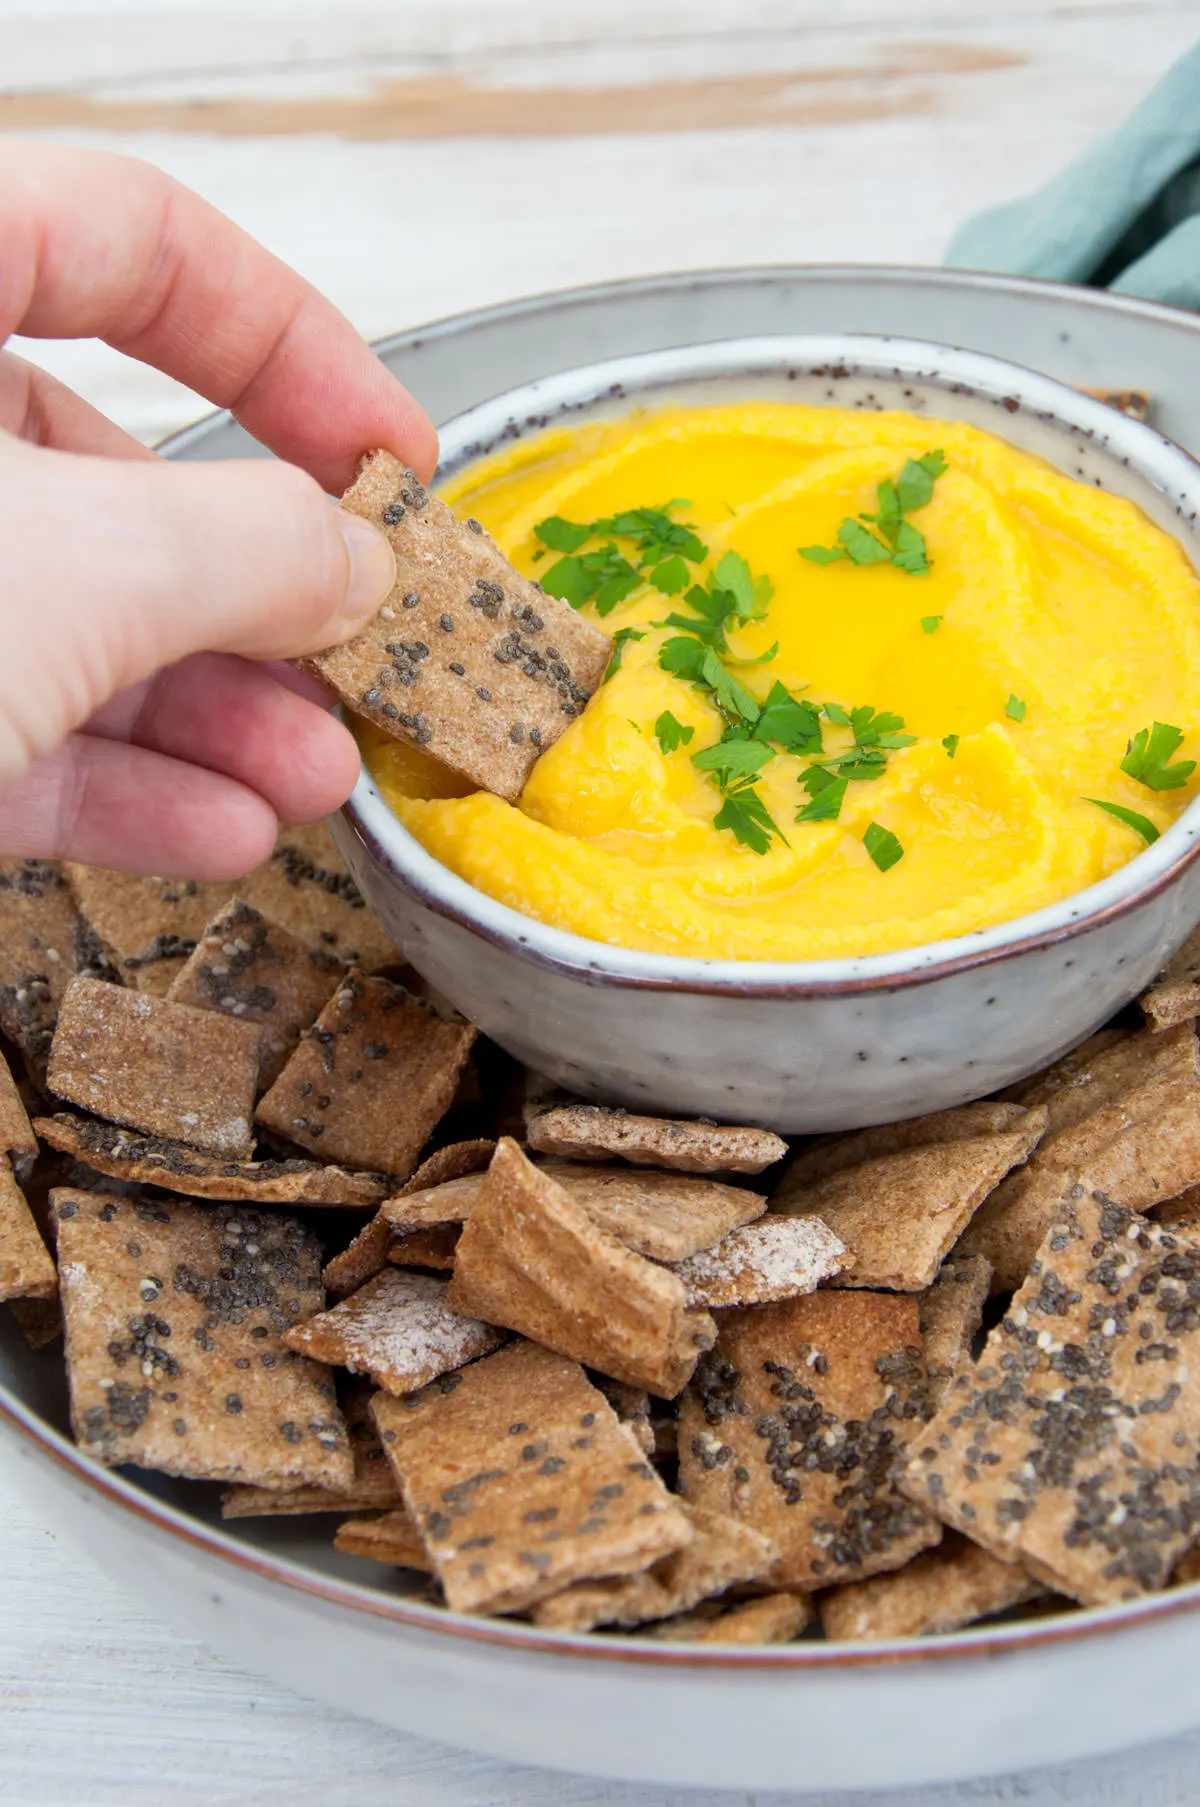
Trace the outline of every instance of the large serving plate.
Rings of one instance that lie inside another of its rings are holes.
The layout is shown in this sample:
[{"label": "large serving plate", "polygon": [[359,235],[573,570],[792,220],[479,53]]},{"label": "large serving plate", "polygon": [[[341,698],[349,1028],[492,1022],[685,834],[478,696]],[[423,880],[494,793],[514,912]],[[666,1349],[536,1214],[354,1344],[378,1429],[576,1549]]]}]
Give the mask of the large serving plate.
[{"label": "large serving plate", "polygon": [[[805,1643],[770,1650],[726,1651],[541,1633],[513,1623],[457,1617],[408,1598],[393,1575],[332,1551],[330,1520],[219,1522],[217,1488],[103,1471],[69,1441],[60,1351],[31,1355],[7,1314],[0,1314],[0,1419],[7,1472],[49,1528],[72,1536],[153,1608],[237,1663],[381,1723],[524,1763],[695,1787],[805,1790],[921,1784],[1066,1761],[1165,1736],[1200,1722],[1193,1672],[1200,1657],[1200,1585],[1125,1606],[991,1627],[946,1637],[864,1646]],[[467,315],[385,341],[379,354],[440,420],[515,384],[597,359],[709,340],[779,333],[851,331],[909,335],[992,352],[1078,385],[1145,388],[1154,399],[1158,425],[1186,446],[1200,447],[1200,323],[1174,310],[1048,284],[955,273],[864,268],[767,268],[664,277],[549,296]],[[258,450],[227,416],[216,415],[170,441],[165,454],[190,460],[242,456]]]}]

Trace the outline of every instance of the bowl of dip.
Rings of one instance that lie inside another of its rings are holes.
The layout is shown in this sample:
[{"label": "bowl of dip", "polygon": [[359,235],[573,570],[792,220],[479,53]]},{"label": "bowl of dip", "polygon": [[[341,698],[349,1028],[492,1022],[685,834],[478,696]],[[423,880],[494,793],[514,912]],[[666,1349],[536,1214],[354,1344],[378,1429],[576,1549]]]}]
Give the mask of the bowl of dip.
[{"label": "bowl of dip", "polygon": [[1071,1045],[1138,994],[1200,916],[1194,769],[1200,689],[1199,469],[1157,431],[1049,378],[981,353],[913,340],[845,334],[730,340],[606,361],[537,380],[464,411],[442,428],[441,493],[462,514],[479,518],[521,570],[569,593],[613,638],[620,665],[537,765],[517,806],[460,785],[418,754],[366,730],[364,773],[342,819],[341,842],[364,894],[414,965],[496,1040],[573,1091],[626,1105],[769,1124],[787,1133],[845,1128],[956,1104],[1007,1084]]}]

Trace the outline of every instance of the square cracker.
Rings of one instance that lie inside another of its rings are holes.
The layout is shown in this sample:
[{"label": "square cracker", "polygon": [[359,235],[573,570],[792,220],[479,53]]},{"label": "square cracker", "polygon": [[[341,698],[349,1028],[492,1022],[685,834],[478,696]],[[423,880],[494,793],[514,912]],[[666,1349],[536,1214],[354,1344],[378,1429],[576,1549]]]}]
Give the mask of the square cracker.
[{"label": "square cracker", "polygon": [[208,1156],[177,1140],[143,1135],[120,1126],[66,1112],[36,1119],[37,1133],[50,1145],[100,1174],[128,1182],[151,1185],[191,1197],[222,1201],[243,1200],[254,1203],[359,1208],[377,1204],[392,1182],[381,1174],[351,1172],[338,1166],[297,1159],[230,1161]]},{"label": "square cracker", "polygon": [[346,971],[339,959],[321,946],[313,947],[239,898],[233,901],[208,923],[194,951],[171,983],[167,995],[173,1002],[216,1011],[261,1025],[259,1087],[264,1091],[274,1082],[300,1039],[301,1032],[316,1020]]},{"label": "square cracker", "polygon": [[394,737],[418,745],[475,785],[515,802],[540,754],[579,715],[605,674],[612,651],[610,639],[570,607],[518,573],[477,523],[462,523],[387,451],[373,453],[340,505],[377,525],[388,537],[396,558],[396,584],[377,616],[352,640],[304,661],[338,692],[349,707]]},{"label": "square cracker", "polygon": [[618,1158],[635,1164],[696,1173],[727,1172],[757,1174],[784,1157],[788,1144],[769,1130],[688,1120],[663,1119],[629,1112],[624,1109],[577,1102],[537,1102],[526,1107],[526,1127],[529,1146],[539,1152],[570,1159],[596,1162]]},{"label": "square cracker", "polygon": [[32,1159],[38,1154],[38,1142],[16,1082],[4,1057],[0,1054],[0,1150],[19,1162],[21,1158]]},{"label": "square cracker", "polygon": [[734,1229],[710,1249],[699,1251],[678,1264],[675,1270],[686,1285],[691,1306],[711,1309],[766,1303],[807,1293],[852,1265],[852,1256],[837,1236],[817,1217],[791,1218],[771,1214],[745,1227]]},{"label": "square cracker", "polygon": [[[396,1235],[392,1224],[381,1209],[344,1250],[330,1259],[324,1271],[324,1283],[335,1298],[346,1297],[387,1265],[389,1253]],[[445,1182],[486,1168],[497,1146],[491,1139],[480,1138],[447,1145],[431,1154],[414,1172],[393,1200],[436,1188]]]},{"label": "square cracker", "polygon": [[76,972],[113,978],[100,945],[78,912],[63,869],[58,861],[0,857],[0,1029],[20,1050],[40,1085],[43,1077],[61,996]]},{"label": "square cracker", "polygon": [[380,1510],[385,1512],[401,1508],[399,1488],[380,1442],[371,1409],[372,1387],[354,1384],[342,1402],[353,1461],[353,1476],[347,1488],[304,1486],[283,1491],[253,1486],[236,1486],[222,1494],[221,1511],[222,1518],[299,1516],[327,1512],[348,1513]]},{"label": "square cracker", "polygon": [[820,1595],[817,1604],[826,1638],[836,1641],[880,1640],[950,1632],[1044,1595],[1046,1588],[1018,1563],[1004,1561],[959,1534],[950,1531],[938,1546],[915,1557],[900,1570],[859,1581]]},{"label": "square cracker", "polygon": [[701,1348],[711,1346],[716,1328],[707,1314],[689,1311],[685,1287],[676,1275],[635,1253],[598,1225],[562,1185],[530,1163],[512,1140],[501,1139],[478,1200],[460,1238],[448,1300],[460,1311],[521,1332],[614,1378],[667,1397],[677,1394],[691,1373]]},{"label": "square cracker", "polygon": [[402,1395],[417,1391],[431,1381],[499,1348],[507,1339],[506,1333],[451,1309],[446,1302],[447,1283],[432,1276],[390,1268],[371,1279],[363,1287],[328,1310],[308,1318],[283,1334],[287,1347],[324,1362],[367,1375],[387,1393]]},{"label": "square cracker", "polygon": [[523,1340],[464,1369],[452,1389],[446,1379],[402,1400],[379,1396],[373,1405],[380,1433],[451,1609],[468,1612],[521,1611],[578,1579],[638,1572],[691,1540],[691,1524],[601,1393],[588,1382],[578,1363]]},{"label": "square cracker", "polygon": [[789,1163],[773,1194],[780,1200],[810,1184],[869,1160],[932,1144],[941,1144],[1019,1129],[1026,1117],[1023,1105],[986,1100],[843,1134],[815,1137],[802,1147]]},{"label": "square cracker", "polygon": [[693,1613],[650,1626],[643,1635],[656,1640],[734,1646],[756,1646],[791,1642],[814,1622],[815,1614],[809,1597],[803,1593],[778,1592],[711,1613]]},{"label": "square cracker", "polygon": [[971,1344],[981,1325],[984,1306],[990,1290],[991,1266],[982,1256],[947,1259],[932,1286],[918,1297],[920,1332],[927,1374],[927,1391],[931,1410],[938,1409],[961,1365],[971,1360]]},{"label": "square cracker", "polygon": [[1200,1015],[1200,927],[1188,938],[1170,961],[1164,971],[1139,1001],[1151,1030],[1161,1031]]},{"label": "square cracker", "polygon": [[1021,1562],[1047,1585],[1088,1605],[1128,1598],[1165,1585],[1176,1557],[1193,1540],[1200,1517],[1200,1392],[1194,1382],[1200,1350],[1200,1247],[1084,1188],[1064,1202],[1006,1316],[991,1333],[978,1363],[956,1376],[939,1412],[913,1442],[901,1481],[909,1495],[1004,1560]]},{"label": "square cracker", "polygon": [[1132,1209],[1144,1210],[1176,1196],[1200,1179],[1200,1054],[1192,1022],[1158,1034],[1146,1030],[1102,1051],[1070,1087],[1060,1089],[1046,1105],[1051,1120],[1045,1136],[1027,1165],[1007,1178],[988,1199],[965,1233],[960,1252],[982,1254],[992,1262],[996,1290],[1011,1290],[1020,1285],[1064,1194],[1078,1181]]},{"label": "square cracker", "polygon": [[251,1116],[258,1068],[259,1026],[85,977],[74,979],[62,998],[48,1069],[48,1082],[54,1094],[111,1121],[158,1136],[179,1140],[214,1154],[240,1158],[252,1154]]},{"label": "square cracker", "polygon": [[895,1483],[894,1470],[908,1440],[924,1420],[925,1397],[916,1300],[896,1294],[826,1291],[727,1315],[716,1349],[702,1359],[679,1410],[679,1488],[689,1502],[734,1515],[776,1542],[781,1553],[765,1579],[774,1587],[811,1589],[898,1567],[942,1537],[937,1519],[905,1498]]},{"label": "square cracker", "polygon": [[129,1462],[179,1476],[284,1489],[305,1485],[345,1489],[353,1479],[354,1463],[329,1371],[284,1347],[282,1333],[322,1305],[318,1244],[295,1219],[238,1206],[199,1207],[179,1201],[129,1200],[60,1188],[51,1196],[58,1220],[58,1246],[73,1430],[87,1452],[108,1466]]},{"label": "square cracker", "polygon": [[692,1541],[639,1574],[580,1581],[536,1604],[531,1612],[532,1621],[543,1629],[580,1632],[602,1625],[629,1627],[685,1611],[734,1585],[759,1580],[776,1557],[776,1548],[766,1537],[734,1519],[696,1506],[683,1506],[693,1530]]},{"label": "square cracker", "polygon": [[421,1268],[452,1272],[456,1263],[457,1247],[461,1234],[461,1226],[454,1224],[443,1224],[406,1234],[392,1243],[388,1251],[387,1259],[390,1264],[402,1268]]},{"label": "square cracker", "polygon": [[337,957],[346,966],[368,971],[399,962],[400,954],[364,902],[325,821],[282,828],[270,860],[229,889],[310,946],[320,948]]},{"label": "square cracker", "polygon": [[918,1291],[932,1284],[942,1261],[976,1211],[1011,1168],[1028,1158],[1045,1126],[1045,1109],[1028,1110],[1019,1128],[945,1143],[932,1143],[871,1159],[790,1192],[771,1207],[789,1216],[817,1217],[842,1240],[855,1258],[849,1272],[835,1281],[836,1285]]},{"label": "square cracker", "polygon": [[347,976],[289,1060],[278,1080],[260,1101],[255,1115],[261,1124],[325,1158],[408,1178],[427,1140],[449,1106],[477,1031],[470,1024],[446,1022],[432,1007],[386,979],[353,973]]},{"label": "square cracker", "polygon": [[333,1545],[341,1552],[428,1574],[433,1574],[433,1565],[426,1551],[424,1540],[411,1514],[402,1505],[377,1517],[362,1519],[348,1519],[337,1528]]},{"label": "square cracker", "polygon": [[28,1204],[7,1160],[0,1156],[0,1300],[31,1298],[50,1300],[56,1293],[58,1284],[55,1263],[44,1242]]}]

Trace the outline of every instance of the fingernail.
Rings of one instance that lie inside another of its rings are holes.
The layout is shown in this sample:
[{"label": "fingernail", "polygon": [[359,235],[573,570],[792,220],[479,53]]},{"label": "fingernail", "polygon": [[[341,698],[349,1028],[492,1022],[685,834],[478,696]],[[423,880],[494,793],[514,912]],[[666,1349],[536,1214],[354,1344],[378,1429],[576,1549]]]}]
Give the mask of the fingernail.
[{"label": "fingernail", "polygon": [[395,582],[395,560],[390,544],[382,533],[367,520],[344,511],[338,511],[337,520],[349,556],[349,576],[342,613],[352,621],[364,621],[378,611]]}]

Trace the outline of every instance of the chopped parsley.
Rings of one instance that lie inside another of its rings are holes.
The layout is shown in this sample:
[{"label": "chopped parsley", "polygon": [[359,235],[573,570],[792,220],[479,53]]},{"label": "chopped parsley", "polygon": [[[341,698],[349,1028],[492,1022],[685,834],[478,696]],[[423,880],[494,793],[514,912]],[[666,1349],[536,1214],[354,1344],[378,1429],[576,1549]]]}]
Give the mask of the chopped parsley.
[{"label": "chopped parsley", "polygon": [[724,791],[736,783],[755,777],[767,763],[775,757],[774,750],[764,742],[749,738],[737,738],[726,736],[716,744],[690,757],[699,771],[712,775]]},{"label": "chopped parsley", "polygon": [[821,766],[813,765],[801,776],[799,783],[809,792],[810,801],[798,811],[795,817],[796,822],[816,822],[837,820],[845,797],[848,781],[846,777],[836,777]]},{"label": "chopped parsley", "polygon": [[607,683],[621,667],[626,646],[631,641],[640,641],[646,637],[644,631],[626,627],[617,630],[612,639],[612,650],[609,663],[602,681]]},{"label": "chopped parsley", "polygon": [[[677,595],[688,585],[689,563],[701,563],[708,551],[690,524],[671,520],[671,511],[689,505],[678,497],[658,508],[636,508],[588,522],[572,522],[554,514],[533,528],[544,549],[564,554],[542,577],[542,588],[578,609],[590,603],[604,616],[646,581],[666,595]],[[626,541],[635,555],[631,562],[616,542]],[[591,551],[582,550],[591,539],[605,542]]]},{"label": "chopped parsley", "polygon": [[1155,721],[1150,729],[1142,729],[1133,737],[1120,764],[1120,769],[1153,791],[1159,792],[1182,787],[1196,768],[1196,760],[1185,760],[1172,765],[1167,763],[1183,741],[1184,733],[1177,727]]},{"label": "chopped parsley", "polygon": [[776,681],[764,701],[753,730],[755,739],[776,742],[786,752],[796,754],[816,754],[822,752],[822,734],[820,712],[816,705],[793,696],[780,682]]},{"label": "chopped parsley", "polygon": [[932,499],[934,481],[948,468],[943,451],[934,450],[915,460],[907,459],[897,479],[887,479],[877,485],[877,511],[841,520],[833,547],[810,546],[799,548],[801,557],[822,566],[846,559],[857,565],[889,563],[910,575],[924,574],[931,568],[924,537],[906,517]]},{"label": "chopped parsley", "polygon": [[714,825],[719,829],[730,830],[739,842],[760,855],[766,855],[773,839],[779,839],[784,845],[788,844],[752,783],[745,782],[725,792],[722,806],[715,818]]},{"label": "chopped parsley", "polygon": [[942,615],[932,615],[921,618],[920,624],[924,634],[929,635],[935,632],[944,618]]},{"label": "chopped parsley", "polygon": [[564,600],[578,610],[591,603],[602,618],[608,614],[637,589],[643,580],[640,573],[619,551],[615,543],[611,541],[595,551],[567,556],[556,562],[542,577],[542,586],[547,593]]},{"label": "chopped parsley", "polygon": [[1010,694],[1005,707],[1005,713],[1008,718],[1016,722],[1020,722],[1024,720],[1027,710],[1027,705],[1025,701],[1014,694]]},{"label": "chopped parsley", "polygon": [[1159,837],[1159,831],[1149,819],[1135,811],[1121,805],[1095,798],[1086,798],[1085,800],[1102,809],[1133,830],[1149,845],[1154,843]]},{"label": "chopped parsley", "polygon": [[904,850],[897,836],[876,822],[871,822],[863,837],[863,843],[870,857],[880,872],[886,872],[904,856]]},{"label": "chopped parsley", "polygon": [[[718,652],[728,652],[726,629],[764,618],[773,590],[771,580],[764,576],[754,578],[745,560],[737,553],[729,551],[722,555],[704,584],[694,584],[683,599],[691,614],[673,613],[658,625],[677,628],[697,638]],[[776,655],[777,645],[755,662],[765,663]]]},{"label": "chopped parsley", "polygon": [[660,750],[664,756],[682,746],[686,746],[694,737],[694,727],[680,723],[671,711],[667,710],[661,713],[654,723],[654,731]]},{"label": "chopped parsley", "polygon": [[942,739],[941,743],[949,758],[953,759],[960,743],[960,736],[956,734],[950,734]]}]

